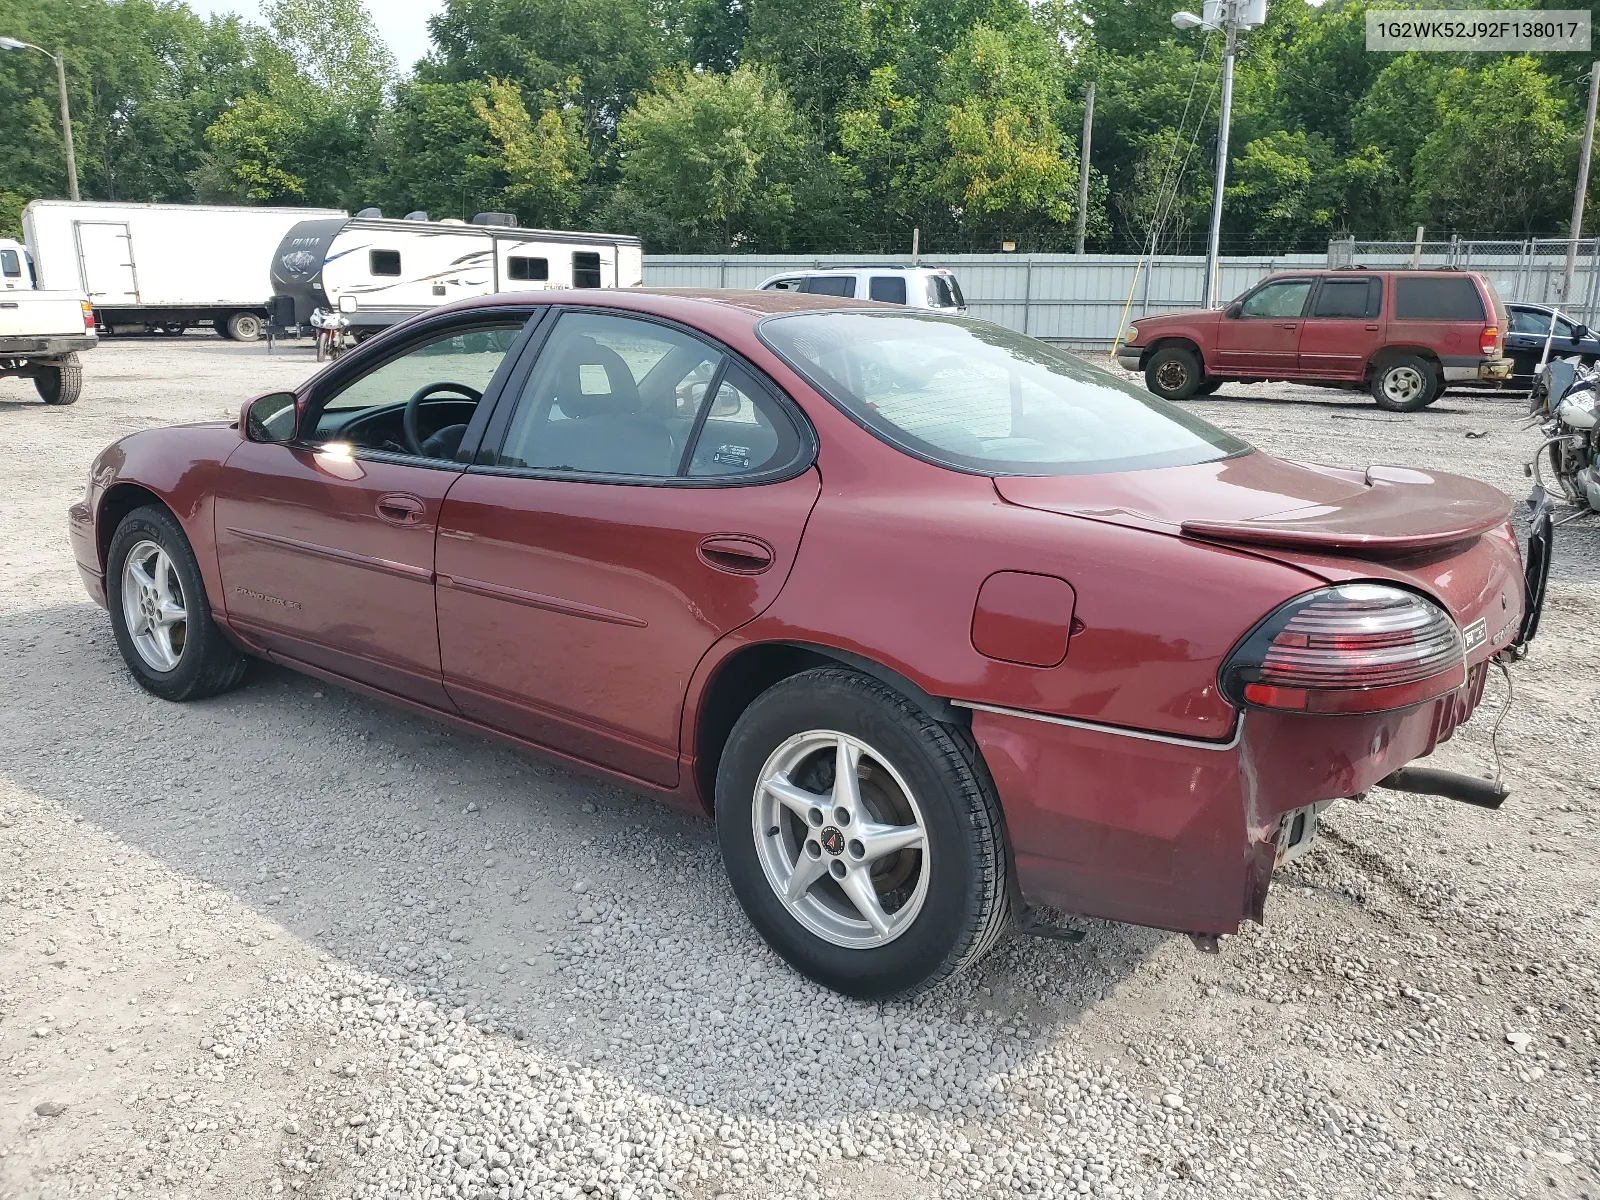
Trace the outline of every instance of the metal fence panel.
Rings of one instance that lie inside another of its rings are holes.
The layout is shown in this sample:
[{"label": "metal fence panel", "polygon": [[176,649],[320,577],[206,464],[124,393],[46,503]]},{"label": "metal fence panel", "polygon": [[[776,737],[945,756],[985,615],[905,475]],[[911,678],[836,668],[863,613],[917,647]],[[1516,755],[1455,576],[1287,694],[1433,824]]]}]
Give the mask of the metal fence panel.
[{"label": "metal fence panel", "polygon": [[[958,254],[924,257],[924,264],[948,267],[958,275],[972,315],[1041,338],[1080,348],[1109,348],[1120,329],[1126,305],[1129,319],[1160,312],[1199,307],[1205,262],[1201,256],[1160,257],[1150,263],[1135,255],[999,254]],[[645,255],[644,282],[650,287],[753,288],[774,274],[826,266],[905,265],[905,257],[848,255]],[[1234,297],[1275,270],[1324,266],[1324,254],[1224,257],[1219,269],[1219,296]]]}]

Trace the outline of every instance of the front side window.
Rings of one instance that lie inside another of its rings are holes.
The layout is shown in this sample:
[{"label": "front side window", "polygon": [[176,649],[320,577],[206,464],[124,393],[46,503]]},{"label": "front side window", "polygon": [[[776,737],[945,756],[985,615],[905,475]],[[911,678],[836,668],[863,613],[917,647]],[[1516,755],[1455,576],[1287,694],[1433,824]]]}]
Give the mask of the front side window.
[{"label": "front side window", "polygon": [[369,261],[370,273],[375,276],[399,276],[401,272],[401,256],[398,250],[376,250],[369,251]]},{"label": "front side window", "polygon": [[1338,279],[1324,281],[1313,306],[1312,317],[1354,319],[1371,318],[1379,315],[1379,302],[1381,295],[1381,281],[1374,279]]},{"label": "front side window", "polygon": [[596,252],[573,252],[572,261],[573,288],[599,288],[603,286],[601,270],[601,255]]},{"label": "front side window", "polygon": [[418,453],[403,434],[403,409],[415,395],[418,399],[420,441],[425,441],[442,430],[455,430],[454,442],[431,445],[425,452],[436,457],[450,457],[493,377],[523,329],[522,320],[439,333],[352,380],[327,397],[313,403],[310,419],[313,441],[344,441],[354,446],[400,453]]},{"label": "front side window", "polygon": [[1302,315],[1311,286],[1311,280],[1287,280],[1267,284],[1242,301],[1240,316],[1244,318],[1263,318],[1274,319],[1297,318]]},{"label": "front side window", "polygon": [[903,277],[875,276],[869,280],[869,299],[876,301],[904,305],[907,301],[907,292],[906,281]]},{"label": "front side window", "polygon": [[1422,276],[1418,277],[1396,277],[1394,285],[1394,318],[1404,320],[1467,321],[1477,322],[1485,319],[1485,308],[1477,289],[1470,277]]},{"label": "front side window", "polygon": [[21,267],[20,258],[16,251],[11,249],[0,250],[0,274],[8,278],[21,278]]},{"label": "front side window", "polygon": [[1062,350],[991,324],[910,310],[899,312],[841,311],[774,316],[761,322],[758,334],[771,348],[843,410],[882,439],[911,454],[954,469],[983,474],[1066,475],[1212,462],[1249,450],[1247,444]]},{"label": "front side window", "polygon": [[508,279],[516,281],[549,281],[548,259],[540,257],[510,256],[506,259]]},{"label": "front side window", "polygon": [[805,293],[846,297],[854,297],[856,289],[856,277],[852,275],[817,275],[807,277],[803,282],[800,290]]}]

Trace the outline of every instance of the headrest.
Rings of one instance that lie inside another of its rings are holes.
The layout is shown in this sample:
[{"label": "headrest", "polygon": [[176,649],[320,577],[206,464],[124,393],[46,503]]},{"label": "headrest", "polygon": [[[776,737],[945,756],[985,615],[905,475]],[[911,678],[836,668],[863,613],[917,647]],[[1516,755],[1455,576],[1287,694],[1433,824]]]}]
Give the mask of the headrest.
[{"label": "headrest", "polygon": [[[618,353],[583,335],[575,339],[565,352],[557,373],[555,399],[567,417],[578,419],[606,414],[617,415],[638,412],[642,399],[631,371]],[[608,391],[587,394],[581,385],[584,366],[600,368],[606,376]]]}]

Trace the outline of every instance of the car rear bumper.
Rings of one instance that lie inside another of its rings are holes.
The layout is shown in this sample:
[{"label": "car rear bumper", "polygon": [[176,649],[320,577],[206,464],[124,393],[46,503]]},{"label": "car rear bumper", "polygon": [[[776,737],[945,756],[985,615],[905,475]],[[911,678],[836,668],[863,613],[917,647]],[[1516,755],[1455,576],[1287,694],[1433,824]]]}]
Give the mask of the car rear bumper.
[{"label": "car rear bumper", "polygon": [[973,708],[971,728],[1001,796],[1024,900],[1070,913],[1191,933],[1232,934],[1244,919],[1261,920],[1273,871],[1310,806],[1360,793],[1411,761],[1428,754],[1470,715],[1481,699],[1489,663],[1477,663],[1461,689],[1410,710],[1356,717],[1318,718],[1253,711],[1242,715],[1229,743],[1212,743],[1150,734],[998,708]]},{"label": "car rear bumper", "polygon": [[0,357],[27,357],[32,358],[63,355],[71,352],[92,349],[97,345],[97,338],[94,334],[82,335],[61,335],[0,337]]},{"label": "car rear bumper", "polygon": [[92,512],[87,502],[79,501],[68,508],[69,537],[78,571],[91,598],[103,608],[107,606],[107,600],[104,575],[100,565]]},{"label": "car rear bumper", "polygon": [[1477,380],[1500,381],[1511,377],[1514,363],[1511,358],[1492,359],[1444,360],[1442,369],[1444,381],[1453,383]]}]

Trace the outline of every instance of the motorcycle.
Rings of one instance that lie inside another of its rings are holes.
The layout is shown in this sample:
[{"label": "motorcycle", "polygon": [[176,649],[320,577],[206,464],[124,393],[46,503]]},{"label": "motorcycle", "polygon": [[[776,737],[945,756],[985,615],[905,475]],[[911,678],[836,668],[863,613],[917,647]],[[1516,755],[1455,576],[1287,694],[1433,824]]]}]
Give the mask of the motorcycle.
[{"label": "motorcycle", "polygon": [[337,358],[346,347],[346,331],[349,325],[348,318],[337,312],[326,312],[318,306],[311,314],[309,321],[313,329],[317,363]]},{"label": "motorcycle", "polygon": [[1570,520],[1600,513],[1600,366],[1588,367],[1573,358],[1550,361],[1540,370],[1530,396],[1530,423],[1539,424],[1544,438],[1527,470],[1539,488],[1546,488],[1540,461],[1546,457],[1562,500],[1579,510]]}]

